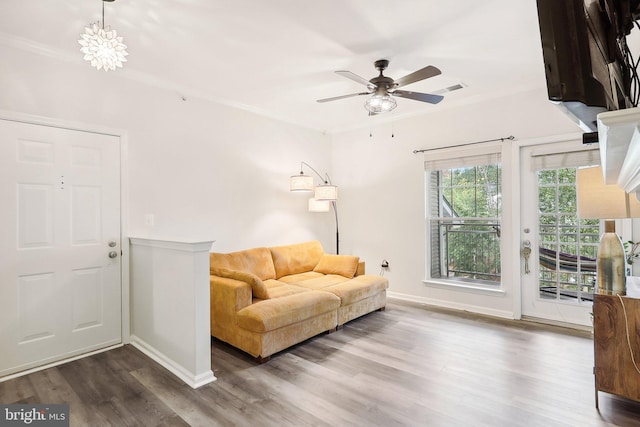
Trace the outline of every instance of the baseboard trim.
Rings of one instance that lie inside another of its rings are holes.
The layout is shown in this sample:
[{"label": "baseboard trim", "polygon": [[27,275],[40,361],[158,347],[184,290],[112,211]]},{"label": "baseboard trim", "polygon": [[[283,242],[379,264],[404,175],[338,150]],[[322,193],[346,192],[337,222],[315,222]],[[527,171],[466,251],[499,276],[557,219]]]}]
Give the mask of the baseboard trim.
[{"label": "baseboard trim", "polygon": [[591,332],[593,331],[593,326],[589,326],[585,325],[571,323],[548,319],[531,316],[523,315],[521,320],[530,322],[543,324],[560,327],[582,331]]},{"label": "baseboard trim", "polygon": [[135,335],[130,335],[130,344],[179,378],[188,385],[194,389],[198,388],[209,383],[213,382],[217,379],[214,375],[212,369],[202,373],[193,373],[184,367],[168,357],[157,349]]},{"label": "baseboard trim", "polygon": [[511,320],[515,319],[514,313],[512,311],[498,310],[485,307],[458,303],[447,300],[443,300],[393,292],[387,291],[387,296],[389,299],[393,299],[435,306],[438,307],[464,311]]}]

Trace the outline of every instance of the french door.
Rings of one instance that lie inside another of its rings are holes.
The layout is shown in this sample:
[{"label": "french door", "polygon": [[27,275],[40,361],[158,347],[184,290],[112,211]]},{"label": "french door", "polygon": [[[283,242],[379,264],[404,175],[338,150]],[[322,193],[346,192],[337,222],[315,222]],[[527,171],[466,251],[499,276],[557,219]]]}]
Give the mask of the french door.
[{"label": "french door", "polygon": [[0,248],[0,377],[17,372],[116,344],[121,342],[120,147],[120,137],[4,120],[0,120]]},{"label": "french door", "polygon": [[599,220],[578,220],[575,178],[577,167],[599,165],[599,156],[597,146],[584,146],[581,141],[576,140],[520,148],[521,170],[521,276],[522,316],[550,321],[590,326],[595,276],[595,259],[599,236]]}]

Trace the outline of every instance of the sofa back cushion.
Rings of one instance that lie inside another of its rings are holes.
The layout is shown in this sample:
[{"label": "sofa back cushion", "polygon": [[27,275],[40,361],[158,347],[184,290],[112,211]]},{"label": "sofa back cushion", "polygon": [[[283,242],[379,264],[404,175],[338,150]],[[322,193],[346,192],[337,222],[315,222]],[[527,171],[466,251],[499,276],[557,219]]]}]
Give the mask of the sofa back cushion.
[{"label": "sofa back cushion", "polygon": [[313,271],[327,275],[331,274],[338,275],[348,278],[353,278],[358,268],[359,262],[359,257],[346,255],[336,255],[324,254],[316,266],[315,266]]},{"label": "sofa back cushion", "polygon": [[283,246],[271,247],[270,249],[275,270],[276,279],[289,275],[312,271],[317,264],[324,253],[321,243],[317,240],[303,243]]},{"label": "sofa back cushion", "polygon": [[242,271],[250,273],[256,276],[261,280],[275,279],[275,273],[274,266],[270,250],[267,248],[254,248],[246,250],[224,254],[220,253],[210,253],[210,266],[211,274],[215,274],[214,271],[222,268],[230,270]]}]

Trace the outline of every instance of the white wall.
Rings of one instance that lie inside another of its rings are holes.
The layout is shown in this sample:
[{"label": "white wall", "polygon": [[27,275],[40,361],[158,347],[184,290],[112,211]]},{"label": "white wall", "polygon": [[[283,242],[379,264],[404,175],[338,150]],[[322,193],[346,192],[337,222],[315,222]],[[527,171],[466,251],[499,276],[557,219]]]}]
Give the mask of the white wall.
[{"label": "white wall", "polygon": [[131,343],[177,376],[193,388],[199,387],[216,379],[211,369],[210,329],[209,254],[212,242],[185,243],[131,238],[131,280],[133,284],[131,291]]},{"label": "white wall", "polygon": [[[390,278],[391,293],[422,301],[505,316],[515,311],[513,281],[504,281],[505,295],[495,296],[424,286],[424,193],[423,156],[411,153],[415,149],[447,146],[514,135],[518,140],[578,132],[577,127],[547,100],[545,88],[456,108],[448,108],[445,101],[437,106],[424,108],[436,110],[431,114],[380,126],[329,136],[230,107],[193,98],[183,102],[178,94],[125,78],[126,72],[100,73],[83,62],[69,62],[0,46],[0,109],[125,130],[129,154],[129,235],[162,239],[216,240],[212,249],[223,252],[263,245],[283,244],[318,238],[329,252],[335,247],[333,214],[310,214],[306,210],[307,195],[289,193],[288,176],[298,172],[299,161],[306,161],[322,172],[327,171],[340,189],[339,209],[342,253],[358,254],[367,262],[369,273],[378,273],[380,261],[387,258],[392,268],[385,274]],[[516,268],[519,264],[518,253],[504,255]],[[145,226],[146,214],[154,214],[155,227]],[[517,173],[519,165],[506,164],[505,168]]]},{"label": "white wall", "polygon": [[[341,252],[357,254],[367,262],[367,273],[379,273],[381,259],[389,260],[390,268],[385,274],[390,280],[390,294],[424,302],[507,317],[518,311],[514,298],[520,294],[509,277],[517,276],[520,263],[518,247],[512,248],[503,257],[504,293],[495,295],[425,285],[425,210],[423,154],[412,154],[415,149],[450,146],[514,135],[517,140],[579,132],[578,128],[547,100],[545,87],[535,90],[460,108],[446,109],[446,101],[431,109],[440,108],[439,112],[430,115],[378,126],[372,130],[373,137],[369,137],[369,129],[342,133],[333,136],[333,158],[334,182],[340,186],[340,202],[342,246]],[[513,224],[519,212],[509,212],[509,191],[518,197],[518,190],[510,185],[514,181],[511,175],[519,173],[519,166],[503,156],[505,191],[502,236],[520,235]]]},{"label": "white wall", "polygon": [[[288,192],[289,176],[299,172],[300,161],[307,161],[321,171],[330,169],[330,139],[320,133],[230,107],[194,98],[183,101],[177,93],[147,85],[125,77],[127,70],[106,73],[92,68],[79,58],[75,63],[0,46],[0,109],[88,125],[125,130],[128,147],[129,203],[129,234],[162,239],[215,240],[213,250],[223,252],[264,245],[282,244],[318,238],[328,250],[334,247],[333,220],[331,214],[311,214],[307,212],[307,196]],[[154,214],[155,227],[145,226],[145,214]]]}]

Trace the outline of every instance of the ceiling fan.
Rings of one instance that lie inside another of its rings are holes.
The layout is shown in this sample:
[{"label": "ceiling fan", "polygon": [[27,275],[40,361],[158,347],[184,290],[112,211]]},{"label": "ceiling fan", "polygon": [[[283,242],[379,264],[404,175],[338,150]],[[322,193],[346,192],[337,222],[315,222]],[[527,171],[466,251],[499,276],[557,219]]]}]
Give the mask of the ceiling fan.
[{"label": "ceiling fan", "polygon": [[367,86],[367,92],[363,92],[350,94],[317,100],[317,102],[322,103],[356,96],[367,95],[372,95],[365,103],[365,107],[371,115],[379,114],[393,110],[397,104],[393,96],[411,99],[432,104],[436,104],[443,100],[444,97],[440,95],[400,90],[397,88],[441,74],[440,70],[433,66],[428,66],[407,75],[397,80],[391,78],[383,75],[383,71],[388,67],[389,61],[384,59],[375,61],[374,66],[380,72],[379,76],[367,80],[349,71],[336,71],[337,74]]}]

